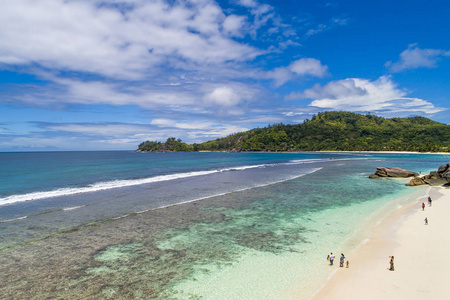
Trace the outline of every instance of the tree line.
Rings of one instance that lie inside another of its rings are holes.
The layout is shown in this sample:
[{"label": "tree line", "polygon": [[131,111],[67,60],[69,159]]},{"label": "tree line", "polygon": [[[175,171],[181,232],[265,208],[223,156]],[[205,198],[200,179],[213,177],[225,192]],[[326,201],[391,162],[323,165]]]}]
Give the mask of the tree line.
[{"label": "tree line", "polygon": [[[223,138],[197,144],[189,145],[173,138],[168,139],[164,146],[171,151],[264,151],[269,152],[292,151],[404,151],[427,152],[450,152],[450,126],[422,117],[398,118],[384,118],[368,114],[364,115],[350,112],[323,112],[313,116],[310,120],[306,120],[301,124],[289,125],[281,123],[269,125],[264,128],[258,128],[244,132],[236,133]],[[139,149],[149,148],[153,149],[160,148],[163,143],[147,141],[139,145]]]}]

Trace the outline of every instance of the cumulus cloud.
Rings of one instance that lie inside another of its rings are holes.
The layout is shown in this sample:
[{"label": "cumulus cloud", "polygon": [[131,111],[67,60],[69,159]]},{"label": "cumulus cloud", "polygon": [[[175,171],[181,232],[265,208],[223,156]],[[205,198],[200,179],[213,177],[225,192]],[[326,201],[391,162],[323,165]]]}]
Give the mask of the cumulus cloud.
[{"label": "cumulus cloud", "polygon": [[224,86],[220,87],[218,87],[206,95],[205,95],[204,99],[206,104],[211,105],[217,105],[225,107],[230,107],[238,104],[241,100],[241,96],[237,93],[230,87]]},{"label": "cumulus cloud", "polygon": [[275,80],[275,84],[277,87],[282,85],[296,76],[303,76],[324,77],[328,72],[328,67],[322,64],[319,60],[312,58],[302,58],[293,62],[289,66],[285,67],[276,68],[272,71],[267,72],[266,77]]},{"label": "cumulus cloud", "polygon": [[[178,108],[200,111],[206,107],[210,111],[226,108],[226,112],[236,114],[242,113],[241,109],[232,108],[253,97],[252,85],[237,83],[260,76],[261,71],[244,63],[268,52],[235,40],[256,31],[274,16],[273,7],[250,0],[243,0],[240,4],[249,9],[248,15],[244,16],[233,14],[223,10],[215,0],[168,1],[164,0],[88,0],[73,1],[55,0],[40,1],[22,0],[4,2],[0,11],[0,64],[33,74],[46,82],[42,85],[24,84],[19,87],[11,85],[1,91],[0,101],[4,103],[22,103],[57,108],[61,108],[68,104],[99,105],[130,105],[150,109]],[[296,45],[293,41],[281,38],[278,42]]]},{"label": "cumulus cloud", "polygon": [[0,14],[0,63],[20,65],[38,65],[47,68],[93,73],[115,78],[128,79],[137,79],[168,64],[175,66],[188,63],[197,64],[219,64],[231,61],[239,62],[254,58],[261,53],[258,49],[235,41],[228,36],[238,35],[243,19],[238,16],[226,16],[216,2],[211,0],[176,2],[172,4],[163,0],[147,1],[128,1],[126,9],[119,5],[113,5],[106,1],[20,0],[3,2]]},{"label": "cumulus cloud", "polygon": [[266,74],[267,78],[272,79],[275,81],[275,86],[278,87],[282,85],[290,80],[294,77],[292,73],[289,69],[285,67],[280,67],[282,68],[276,68],[272,71],[268,71]]},{"label": "cumulus cloud", "polygon": [[232,15],[228,15],[223,22],[222,26],[225,33],[231,36],[240,37],[244,36],[244,30],[246,26],[246,22],[247,18],[244,16]]},{"label": "cumulus cloud", "polygon": [[450,51],[435,49],[423,49],[419,48],[417,44],[411,44],[407,49],[401,52],[399,60],[395,62],[388,61],[385,65],[390,71],[394,73],[399,72],[410,69],[414,69],[423,67],[428,68],[432,68],[437,67],[437,63],[441,58],[446,56],[450,56]]},{"label": "cumulus cloud", "polygon": [[322,77],[326,75],[328,68],[326,65],[322,65],[320,61],[316,59],[312,58],[303,58],[293,62],[289,67],[290,71],[298,75],[304,76],[305,75],[311,75],[317,77]]},{"label": "cumulus cloud", "polygon": [[402,112],[431,114],[443,111],[444,109],[436,107],[431,103],[423,99],[407,97],[407,92],[398,88],[390,77],[383,76],[374,81],[357,78],[350,78],[343,80],[333,81],[323,86],[317,85],[300,93],[290,95],[287,99],[299,99],[303,98],[314,99],[308,106],[317,107],[324,109],[353,111],[366,112]]}]

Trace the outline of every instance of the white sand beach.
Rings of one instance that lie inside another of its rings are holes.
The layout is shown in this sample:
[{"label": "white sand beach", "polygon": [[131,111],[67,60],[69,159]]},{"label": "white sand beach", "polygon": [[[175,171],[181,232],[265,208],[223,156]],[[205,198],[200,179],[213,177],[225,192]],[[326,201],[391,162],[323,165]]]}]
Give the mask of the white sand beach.
[{"label": "white sand beach", "polygon": [[[350,299],[382,299],[386,300],[393,299],[430,299],[437,300],[450,298],[450,286],[448,282],[450,275],[450,263],[448,256],[450,249],[450,190],[442,187],[432,187],[430,193],[432,204],[431,208],[426,201],[424,212],[416,200],[391,214],[372,230],[369,240],[348,256],[349,268],[341,268],[337,267],[335,272],[327,282],[311,299],[317,300]],[[395,271],[389,271],[389,256],[394,256]],[[428,218],[428,225],[424,224],[424,218]],[[339,261],[339,254],[335,260]]]}]

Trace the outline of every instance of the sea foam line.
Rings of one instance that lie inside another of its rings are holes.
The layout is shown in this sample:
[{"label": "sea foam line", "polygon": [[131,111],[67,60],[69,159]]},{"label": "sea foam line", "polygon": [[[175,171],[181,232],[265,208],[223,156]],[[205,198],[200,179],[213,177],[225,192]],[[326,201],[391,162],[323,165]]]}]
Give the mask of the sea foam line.
[{"label": "sea foam line", "polygon": [[138,185],[152,183],[167,181],[198,176],[210,175],[216,173],[232,171],[240,171],[249,169],[271,167],[278,165],[289,165],[309,163],[329,161],[331,159],[306,159],[304,160],[293,160],[286,163],[274,163],[243,166],[232,167],[221,169],[202,171],[189,172],[155,176],[153,177],[138,179],[117,180],[95,183],[84,187],[66,188],[62,188],[54,190],[34,192],[25,194],[18,194],[0,198],[0,206],[10,204],[43,199],[85,193],[94,192],[111,189]]},{"label": "sea foam line", "polygon": [[3,205],[48,198],[71,195],[82,193],[94,192],[111,189],[150,183],[166,181],[190,177],[212,174],[218,172],[218,170],[214,170],[212,171],[203,171],[163,175],[148,178],[124,180],[116,180],[105,182],[99,182],[84,187],[68,188],[64,188],[48,191],[43,191],[9,196],[4,198],[0,198],[0,206]]},{"label": "sea foam line", "polygon": [[73,210],[87,206],[85,205],[80,205],[82,206],[67,207],[62,209],[64,211],[68,211]]},{"label": "sea foam line", "polygon": [[0,220],[0,223],[3,223],[16,221],[21,220],[27,218],[27,216],[23,216],[21,217],[20,217],[12,219],[4,220]]},{"label": "sea foam line", "polygon": [[[137,212],[134,214],[140,214],[155,210],[162,209],[175,206],[191,203],[222,196],[226,195],[230,193],[240,192],[248,190],[255,188],[267,186],[274,184],[280,183],[289,180],[291,180],[313,173],[322,169],[321,167],[312,169],[305,173],[293,176],[280,180],[272,182],[244,188],[231,191],[224,192],[193,199],[181,202],[174,203],[152,208]],[[119,216],[111,219],[115,220],[124,218],[129,216],[131,214],[124,214],[126,215]]]}]

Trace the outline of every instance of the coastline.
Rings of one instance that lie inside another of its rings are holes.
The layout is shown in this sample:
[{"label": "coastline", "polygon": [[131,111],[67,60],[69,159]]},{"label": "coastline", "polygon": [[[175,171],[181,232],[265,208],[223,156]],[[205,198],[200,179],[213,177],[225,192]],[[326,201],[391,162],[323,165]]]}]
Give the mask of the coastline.
[{"label": "coastline", "polygon": [[326,153],[331,152],[331,153],[335,152],[340,153],[375,153],[380,154],[378,153],[395,154],[421,154],[444,155],[450,155],[450,152],[424,152],[404,151],[337,151],[329,150],[331,151],[324,150],[322,151],[313,151],[318,153],[322,152]]},{"label": "coastline", "polygon": [[[447,299],[449,290],[446,280],[450,275],[450,269],[446,259],[450,241],[448,234],[450,227],[450,221],[447,215],[450,208],[450,190],[442,187],[432,187],[428,190],[433,202],[430,208],[425,200],[427,196],[412,200],[402,207],[390,214],[370,230],[369,238],[353,251],[346,255],[350,263],[349,268],[343,268],[335,267],[326,282],[310,299],[315,300],[332,299]],[[389,271],[389,258],[392,254],[395,258],[395,271]],[[425,202],[426,206],[423,212],[420,207],[421,202]],[[429,221],[429,225],[424,225],[425,216]]]}]

